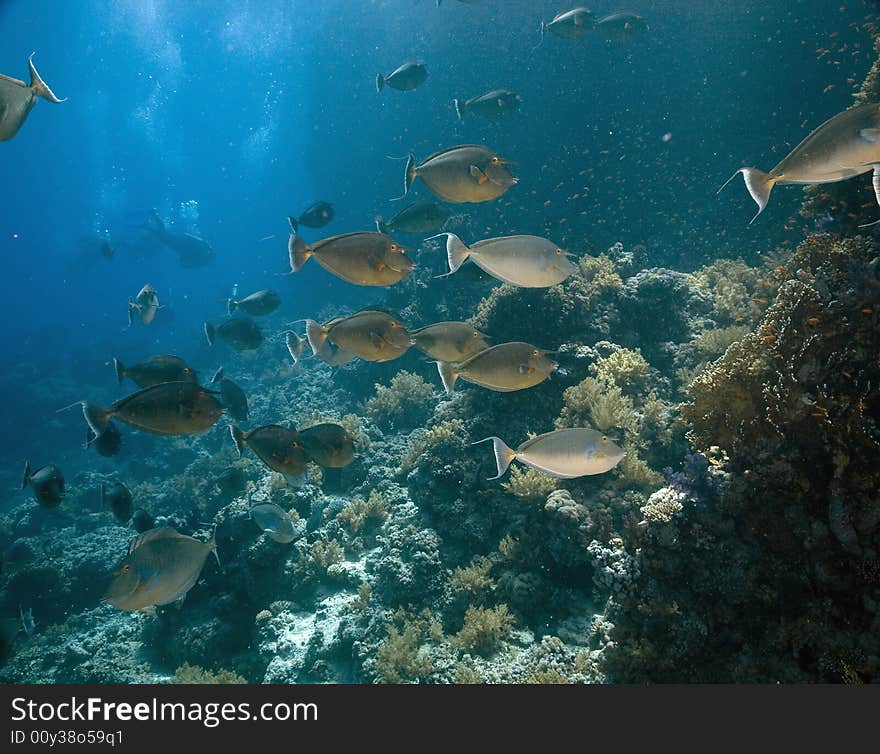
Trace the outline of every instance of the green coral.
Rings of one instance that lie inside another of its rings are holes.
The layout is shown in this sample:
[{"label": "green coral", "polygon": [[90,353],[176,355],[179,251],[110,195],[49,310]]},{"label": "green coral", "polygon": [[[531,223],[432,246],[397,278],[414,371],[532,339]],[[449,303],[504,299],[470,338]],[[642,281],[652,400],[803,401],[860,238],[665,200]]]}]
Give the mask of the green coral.
[{"label": "green coral", "polygon": [[702,359],[712,359],[724,353],[731,344],[741,339],[749,330],[749,326],[739,325],[732,325],[724,327],[708,329],[701,332],[694,340],[694,345],[697,352]]},{"label": "green coral", "polygon": [[199,666],[185,663],[176,669],[170,683],[178,685],[213,684],[247,684],[246,679],[234,672],[222,669],[214,673]]},{"label": "green coral", "polygon": [[551,492],[557,488],[557,479],[535,469],[516,466],[510,466],[509,481],[502,483],[502,487],[517,497],[526,500],[533,500],[544,499]]},{"label": "green coral", "polygon": [[418,375],[405,371],[400,371],[391,381],[389,386],[375,384],[375,394],[365,402],[365,409],[368,416],[381,426],[398,428],[418,426],[428,417],[433,407],[434,387]]},{"label": "green coral", "polygon": [[294,567],[296,573],[303,583],[308,583],[325,577],[330,567],[344,560],[344,552],[340,543],[335,538],[327,541],[319,539],[314,542],[301,554]]},{"label": "green coral", "polygon": [[533,673],[522,681],[522,683],[531,685],[568,684],[570,683],[569,679],[564,676],[558,671],[554,669],[549,669],[545,670],[539,670]]},{"label": "green coral", "polygon": [[413,683],[427,681],[434,669],[430,654],[430,642],[439,643],[443,641],[442,631],[428,610],[424,610],[413,617],[402,610],[398,610],[387,627],[385,638],[378,648],[375,664],[377,679],[379,683]]},{"label": "green coral", "polygon": [[710,295],[716,312],[721,319],[731,323],[742,317],[748,317],[753,309],[752,300],[759,288],[762,272],[760,268],[749,267],[742,259],[719,259],[689,275],[693,285]]},{"label": "green coral", "polygon": [[461,630],[454,636],[455,643],[466,651],[472,652],[485,656],[490,656],[500,648],[501,642],[509,636],[514,623],[514,619],[506,604],[501,604],[493,608],[487,608],[476,606],[472,606],[467,609]]}]

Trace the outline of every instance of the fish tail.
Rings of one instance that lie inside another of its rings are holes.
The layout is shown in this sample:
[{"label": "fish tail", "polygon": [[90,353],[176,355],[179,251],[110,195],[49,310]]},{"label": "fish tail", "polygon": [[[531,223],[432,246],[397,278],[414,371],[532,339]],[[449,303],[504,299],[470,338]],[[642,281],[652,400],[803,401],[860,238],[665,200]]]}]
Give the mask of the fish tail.
[{"label": "fish tail", "polygon": [[215,338],[215,329],[213,325],[205,320],[204,325],[204,331],[208,342],[210,346],[213,346]]},{"label": "fish tail", "polygon": [[125,374],[125,369],[123,364],[118,358],[114,357],[114,364],[115,372],[118,384],[121,385],[123,382]]},{"label": "fish tail", "polygon": [[230,433],[238,452],[240,458],[243,454],[246,443],[246,440],[244,434],[240,428],[233,424],[230,427]]},{"label": "fish tail", "polygon": [[469,248],[460,240],[458,236],[452,233],[447,233],[447,256],[450,273],[456,272],[467,259],[470,252]]},{"label": "fish tail", "polygon": [[377,93],[382,91],[385,85],[385,77],[381,74],[376,74],[376,89]]},{"label": "fish tail", "polygon": [[312,255],[312,249],[298,235],[295,230],[291,231],[288,246],[290,269],[291,273],[299,272]]},{"label": "fish tail", "polygon": [[96,436],[96,439],[102,435],[106,430],[111,416],[111,411],[83,400],[81,403],[85,420]]},{"label": "fish tail", "polygon": [[497,475],[488,480],[498,479],[505,474],[510,464],[516,456],[516,453],[510,448],[499,438],[492,436],[471,444],[477,444],[491,440],[493,444],[493,448],[497,469]]},{"label": "fish tail", "polygon": [[773,176],[758,169],[745,167],[739,169],[719,189],[717,193],[724,189],[737,174],[742,173],[746,187],[752,198],[758,206],[758,210],[752,219],[749,224],[753,223],[765,208],[768,202],[771,191],[777,179]]},{"label": "fish tail", "polygon": [[238,305],[236,301],[231,298],[227,299],[227,315],[231,315]]},{"label": "fish tail", "polygon": [[224,370],[222,366],[217,369],[211,380],[209,384],[214,384],[221,381],[224,377]]},{"label": "fish tail", "polygon": [[292,216],[288,216],[288,221],[292,232],[295,233],[298,231],[298,220]]},{"label": "fish tail", "polygon": [[323,326],[316,321],[307,319],[306,321],[306,336],[313,353],[317,354],[324,346],[327,340],[327,333]]},{"label": "fish tail", "polygon": [[128,324],[130,328],[133,322],[133,312],[139,312],[140,308],[135,302],[129,301],[128,312]]},{"label": "fish tail", "polygon": [[459,376],[459,374],[450,362],[437,361],[438,371],[445,390],[447,395],[451,395],[453,392],[454,386]]},{"label": "fish tail", "polygon": [[463,120],[463,110],[464,106],[458,98],[453,100],[456,113],[459,120]]},{"label": "fish tail", "polygon": [[401,199],[405,197],[409,192],[416,177],[416,170],[414,156],[411,152],[409,155],[408,153],[405,169],[405,189],[404,194]]},{"label": "fish tail", "polygon": [[377,231],[381,233],[385,233],[387,229],[387,224],[383,220],[381,216],[377,216],[375,220]]},{"label": "fish tail", "polygon": [[219,555],[217,547],[216,538],[217,524],[214,524],[213,527],[211,537],[207,544],[214,555],[217,562],[219,568],[222,570],[222,564],[219,558]]},{"label": "fish tail", "polygon": [[50,102],[57,104],[65,101],[66,99],[59,99],[42,79],[36,69],[32,61],[34,53],[33,52],[29,58],[29,66],[31,79],[30,86],[36,96],[38,96]]},{"label": "fish tail", "polygon": [[31,476],[31,469],[30,465],[29,460],[26,460],[24,468],[20,485],[20,489],[24,489],[27,485],[30,480]]}]

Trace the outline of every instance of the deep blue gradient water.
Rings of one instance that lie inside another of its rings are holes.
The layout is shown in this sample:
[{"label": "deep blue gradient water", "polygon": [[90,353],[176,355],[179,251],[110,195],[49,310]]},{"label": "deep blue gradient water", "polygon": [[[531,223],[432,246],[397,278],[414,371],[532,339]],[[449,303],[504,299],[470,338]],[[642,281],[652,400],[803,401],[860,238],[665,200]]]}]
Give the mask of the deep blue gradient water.
[{"label": "deep blue gradient water", "polygon": [[[785,220],[795,216],[802,195],[797,188],[778,188],[765,214],[749,228],[754,205],[738,181],[717,198],[714,191],[741,164],[769,169],[810,130],[848,105],[872,58],[869,36],[861,27],[877,4],[860,0],[743,0],[732,4],[686,0],[633,0],[625,6],[650,18],[651,33],[628,45],[546,38],[540,46],[539,24],[559,10],[557,0],[486,0],[476,5],[431,0],[228,2],[6,0],[0,4],[0,72],[25,79],[29,52],[47,83],[67,102],[57,106],[41,100],[15,140],[0,144],[0,250],[4,263],[0,294],[5,316],[2,359],[4,410],[0,419],[0,466],[15,468],[34,442],[63,446],[70,438],[53,435],[56,408],[83,395],[35,392],[33,375],[58,375],[69,385],[107,383],[112,355],[138,360],[151,353],[183,352],[194,363],[213,363],[202,334],[203,319],[220,320],[229,290],[279,289],[287,319],[316,315],[324,305],[358,305],[376,300],[382,292],[355,290],[311,264],[295,278],[275,277],[286,270],[287,216],[325,198],[338,210],[334,223],[306,238],[371,228],[376,215],[391,216],[403,187],[403,163],[386,159],[412,152],[419,158],[454,143],[485,143],[516,162],[521,183],[498,202],[455,208],[473,217],[486,234],[545,234],[574,251],[602,250],[615,241],[645,244],[652,263],[688,270],[720,256],[753,255],[786,241]],[[214,245],[218,260],[209,267],[185,270],[170,251],[142,240],[141,224],[152,207],[167,217],[189,202],[191,226]],[[523,95],[521,112],[497,124],[473,117],[457,122],[451,100],[508,87]],[[374,78],[412,57],[426,60],[430,79],[414,92],[375,91]],[[167,308],[155,328],[126,328],[126,302],[149,281]],[[96,253],[101,236],[117,250],[110,262]],[[590,5],[599,14],[620,9],[618,4],[603,0]]]}]

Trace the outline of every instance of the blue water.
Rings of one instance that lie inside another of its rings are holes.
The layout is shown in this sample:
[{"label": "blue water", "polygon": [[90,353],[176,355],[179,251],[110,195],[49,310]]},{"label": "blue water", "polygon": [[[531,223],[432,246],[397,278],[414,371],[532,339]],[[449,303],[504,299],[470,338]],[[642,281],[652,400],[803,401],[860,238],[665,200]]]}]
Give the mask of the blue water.
[{"label": "blue water", "polygon": [[[82,441],[79,417],[58,418],[54,410],[86,396],[119,397],[112,379],[112,356],[135,362],[152,353],[180,353],[207,371],[221,362],[204,341],[203,320],[221,321],[230,290],[278,289],[284,301],[277,323],[318,314],[325,306],[352,308],[381,301],[382,291],[353,288],[313,264],[287,279],[287,218],[321,198],[334,203],[337,216],[328,228],[303,231],[307,239],[372,228],[376,216],[391,217],[403,188],[403,162],[387,159],[413,153],[418,158],[453,144],[484,143],[515,162],[520,183],[497,202],[460,206],[484,236],[523,233],[546,235],[576,252],[600,252],[616,241],[647,246],[650,263],[687,271],[718,257],[756,258],[760,253],[801,238],[807,223],[796,216],[802,195],[798,188],[777,188],[766,212],[750,227],[754,206],[739,180],[716,197],[716,189],[742,164],[769,169],[811,129],[846,107],[874,58],[864,24],[878,8],[865,0],[741,0],[731,3],[631,0],[625,6],[649,18],[650,33],[626,45],[548,37],[540,44],[539,24],[559,10],[558,0],[487,0],[475,5],[435,0],[305,0],[288,2],[125,0],[115,2],[10,0],[0,3],[0,73],[26,79],[28,54],[63,104],[40,101],[15,139],[0,144],[0,250],[3,260],[0,297],[5,314],[0,376],[5,406],[0,419],[0,468],[11,485],[25,456],[64,457]],[[180,214],[191,213],[175,229],[197,232],[212,244],[218,257],[209,267],[182,269],[174,253],[144,238],[141,225],[153,207],[165,218]],[[458,122],[451,102],[504,86],[522,95],[521,111],[497,123],[470,116]],[[374,78],[412,57],[426,60],[430,78],[414,92],[375,91]],[[155,326],[127,328],[126,303],[146,282],[153,283],[165,308]],[[117,251],[112,261],[101,258],[96,247],[105,237]],[[604,0],[591,5],[598,15],[620,9],[616,3]],[[416,258],[442,272],[442,259]],[[412,198],[431,196],[418,181]]]}]

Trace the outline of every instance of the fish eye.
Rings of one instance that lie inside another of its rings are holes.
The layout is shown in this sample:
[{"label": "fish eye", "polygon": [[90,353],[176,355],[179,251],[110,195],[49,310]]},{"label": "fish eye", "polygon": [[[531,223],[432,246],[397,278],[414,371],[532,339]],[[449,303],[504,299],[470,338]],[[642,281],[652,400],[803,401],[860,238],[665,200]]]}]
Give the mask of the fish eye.
[{"label": "fish eye", "polygon": [[556,254],[558,255],[562,254],[562,250],[559,248],[556,249]]},{"label": "fish eye", "polygon": [[608,441],[608,437],[604,435],[603,435],[601,439],[602,442],[606,442]]},{"label": "fish eye", "polygon": [[536,349],[532,351],[532,355],[535,356],[537,356],[539,353],[540,352]]},{"label": "fish eye", "polygon": [[500,158],[498,156],[494,156],[491,158],[491,162],[496,164],[500,162]]},{"label": "fish eye", "polygon": [[121,569],[122,574],[127,574],[130,570],[130,565],[128,564],[124,564]]}]

